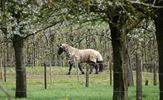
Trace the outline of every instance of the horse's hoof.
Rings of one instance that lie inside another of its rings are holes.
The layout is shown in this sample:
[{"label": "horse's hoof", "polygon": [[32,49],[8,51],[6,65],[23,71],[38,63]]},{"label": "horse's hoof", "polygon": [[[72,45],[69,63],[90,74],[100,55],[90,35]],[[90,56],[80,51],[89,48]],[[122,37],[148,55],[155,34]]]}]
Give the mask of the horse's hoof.
[{"label": "horse's hoof", "polygon": [[67,75],[70,75],[70,73],[67,73]]},{"label": "horse's hoof", "polygon": [[98,72],[94,73],[97,74],[98,74]]},{"label": "horse's hoof", "polygon": [[81,72],[81,74],[86,74],[83,72]]}]

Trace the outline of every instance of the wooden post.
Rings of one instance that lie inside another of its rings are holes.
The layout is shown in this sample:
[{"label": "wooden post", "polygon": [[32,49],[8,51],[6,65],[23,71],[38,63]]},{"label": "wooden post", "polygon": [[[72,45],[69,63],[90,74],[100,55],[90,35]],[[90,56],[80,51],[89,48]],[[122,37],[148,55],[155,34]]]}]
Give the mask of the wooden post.
[{"label": "wooden post", "polygon": [[141,63],[140,54],[141,53],[137,52],[136,57],[136,100],[142,100],[142,76]]},{"label": "wooden post", "polygon": [[4,81],[6,82],[7,79],[6,74],[6,67],[8,66],[4,65]]},{"label": "wooden post", "polygon": [[0,71],[1,75],[1,77],[0,77],[2,81],[3,77],[3,66],[2,62],[3,64],[2,59],[1,57],[1,66],[0,64],[1,68],[0,66],[1,73]]},{"label": "wooden post", "polygon": [[50,72],[50,82],[52,85],[52,67],[51,58],[49,56],[49,60]]},{"label": "wooden post", "polygon": [[77,69],[77,79],[79,82],[80,77],[79,76],[79,70],[77,64],[75,66]]},{"label": "wooden post", "polygon": [[156,68],[156,66],[157,68],[156,63],[154,63],[153,70],[153,85],[156,86],[157,84],[157,72]]},{"label": "wooden post", "polygon": [[46,73],[47,75],[46,71],[47,72],[46,68],[46,64],[44,62],[44,88],[47,89],[47,78],[46,75],[47,77]]},{"label": "wooden post", "polygon": [[[6,65],[7,61],[6,54],[7,52],[4,50],[3,54],[4,53],[3,57],[4,55],[3,64],[3,72],[4,70],[3,74],[4,80],[6,83]],[[6,47],[6,42],[5,44],[4,42],[4,47]],[[7,49],[8,48],[6,48],[6,49]]]},{"label": "wooden post", "polygon": [[77,79],[79,82],[80,77],[79,76],[79,71],[77,59],[78,58],[74,58],[75,68],[76,66],[77,72]]},{"label": "wooden post", "polygon": [[109,65],[110,75],[110,86],[112,86],[112,79],[113,81],[112,76],[112,63],[110,61],[109,63],[110,67]]},{"label": "wooden post", "polygon": [[89,87],[89,67],[90,66],[86,65],[86,81],[85,86],[88,87]]}]

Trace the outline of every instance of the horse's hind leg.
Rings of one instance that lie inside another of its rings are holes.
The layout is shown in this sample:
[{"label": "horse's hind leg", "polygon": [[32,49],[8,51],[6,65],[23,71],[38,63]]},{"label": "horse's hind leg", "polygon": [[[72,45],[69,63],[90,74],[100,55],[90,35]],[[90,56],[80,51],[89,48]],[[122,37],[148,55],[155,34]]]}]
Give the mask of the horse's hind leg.
[{"label": "horse's hind leg", "polygon": [[90,75],[93,71],[94,66],[92,65],[90,65],[90,73],[89,71]]},{"label": "horse's hind leg", "polygon": [[104,70],[103,61],[98,61],[99,71],[100,72],[102,72]]},{"label": "horse's hind leg", "polygon": [[96,63],[92,62],[88,65],[90,65],[90,75],[93,71],[93,68],[95,68],[95,72],[96,70],[95,74],[98,74],[98,67]]},{"label": "horse's hind leg", "polygon": [[90,70],[89,74],[91,74],[93,71],[94,66],[94,62],[91,62],[87,64],[91,65],[90,66]]},{"label": "horse's hind leg", "polygon": [[82,68],[82,64],[79,63],[78,65],[79,69],[81,72],[81,74],[84,74],[84,72]]}]

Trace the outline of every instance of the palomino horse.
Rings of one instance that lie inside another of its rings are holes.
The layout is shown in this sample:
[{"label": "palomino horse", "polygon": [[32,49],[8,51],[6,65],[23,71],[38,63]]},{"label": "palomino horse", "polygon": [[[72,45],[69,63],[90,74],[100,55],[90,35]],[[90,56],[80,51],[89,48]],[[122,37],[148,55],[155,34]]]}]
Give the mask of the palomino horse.
[{"label": "palomino horse", "polygon": [[[57,46],[59,47],[58,51],[58,55],[60,55],[64,52],[68,54],[70,58],[69,64],[70,64],[68,75],[69,74],[71,73],[72,66],[75,64],[77,64],[82,74],[84,74],[84,71],[82,69],[81,63],[86,63],[90,65],[91,66],[95,67],[96,73],[97,75],[98,73],[98,66],[99,68],[99,72],[102,72],[103,70],[103,59],[101,55],[98,51],[91,49],[81,49],[75,48],[67,44],[61,44]],[[93,68],[90,68],[90,73],[92,72]]]}]

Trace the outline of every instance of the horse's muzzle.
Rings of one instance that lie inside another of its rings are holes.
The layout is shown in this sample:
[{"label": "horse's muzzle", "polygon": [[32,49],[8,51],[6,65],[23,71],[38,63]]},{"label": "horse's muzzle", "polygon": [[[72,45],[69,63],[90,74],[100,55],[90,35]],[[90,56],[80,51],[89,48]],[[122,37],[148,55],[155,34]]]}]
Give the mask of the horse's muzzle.
[{"label": "horse's muzzle", "polygon": [[63,48],[59,48],[57,52],[58,55],[61,55],[63,52],[64,51]]}]

